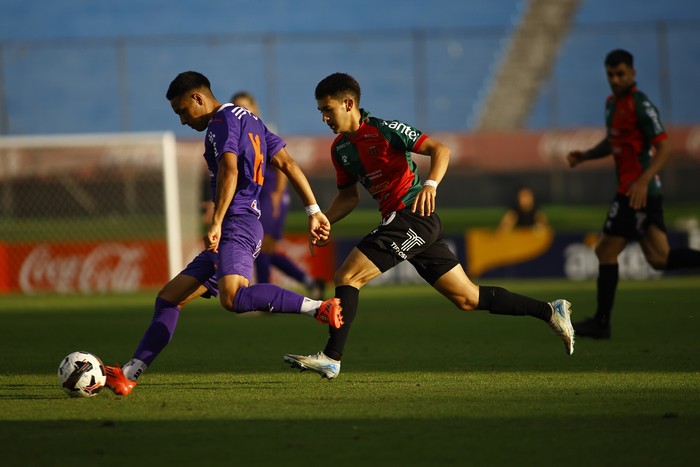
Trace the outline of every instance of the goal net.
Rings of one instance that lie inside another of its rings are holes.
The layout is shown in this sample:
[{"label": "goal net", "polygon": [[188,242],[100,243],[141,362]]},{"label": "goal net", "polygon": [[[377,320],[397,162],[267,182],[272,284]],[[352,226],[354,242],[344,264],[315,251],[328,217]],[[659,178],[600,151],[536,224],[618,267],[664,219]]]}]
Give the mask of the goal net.
[{"label": "goal net", "polygon": [[0,293],[38,293],[47,292],[72,293],[127,292],[160,286],[182,269],[184,259],[189,260],[193,250],[201,249],[200,209],[204,171],[199,145],[176,142],[174,135],[170,132],[16,137],[0,137]]}]

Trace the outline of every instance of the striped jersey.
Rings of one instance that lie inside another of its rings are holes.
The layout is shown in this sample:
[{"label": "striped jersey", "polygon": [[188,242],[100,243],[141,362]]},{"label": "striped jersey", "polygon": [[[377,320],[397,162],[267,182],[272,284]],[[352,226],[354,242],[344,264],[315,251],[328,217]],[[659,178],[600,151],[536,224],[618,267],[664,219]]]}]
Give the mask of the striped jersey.
[{"label": "striped jersey", "polygon": [[266,165],[272,157],[283,148],[286,144],[281,138],[268,130],[261,120],[247,109],[231,104],[224,104],[213,115],[208,125],[205,138],[205,151],[204,155],[210,174],[210,185],[212,192],[212,199],[216,200],[216,183],[218,172],[218,164],[224,152],[231,152],[237,156],[238,177],[235,193],[227,214],[240,214],[248,212],[260,216],[258,197],[263,184]]},{"label": "striped jersey", "polygon": [[416,151],[428,136],[398,120],[385,120],[373,117],[365,109],[361,109],[361,126],[352,138],[345,135],[338,135],[331,147],[332,160],[336,171],[337,185],[339,189],[345,188],[359,181],[378,203],[382,218],[394,211],[399,211],[412,204],[413,200],[422,187],[415,163],[410,154]]},{"label": "striped jersey", "polygon": [[[621,96],[608,96],[606,103],[605,114],[608,139],[612,147],[612,152],[615,162],[618,182],[617,193],[626,194],[631,184],[638,179],[651,162],[652,154],[652,143],[666,139],[667,135],[657,110],[645,94],[638,90],[635,84]],[[648,196],[658,196],[661,191],[661,183],[658,174],[650,183],[648,189]]]}]

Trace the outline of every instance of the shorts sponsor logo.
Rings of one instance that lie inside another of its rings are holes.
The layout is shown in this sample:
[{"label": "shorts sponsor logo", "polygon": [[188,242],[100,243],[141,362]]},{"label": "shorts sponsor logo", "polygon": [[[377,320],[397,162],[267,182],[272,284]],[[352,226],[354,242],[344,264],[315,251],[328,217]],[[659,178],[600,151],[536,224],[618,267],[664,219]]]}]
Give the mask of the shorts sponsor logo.
[{"label": "shorts sponsor logo", "polygon": [[407,232],[408,239],[403,242],[401,246],[401,250],[405,251],[409,250],[415,246],[420,246],[425,244],[425,240],[418,236],[411,228]]},{"label": "shorts sponsor logo", "polygon": [[425,240],[414,232],[411,228],[406,233],[408,238],[403,242],[400,247],[393,241],[391,247],[399,257],[405,260],[407,256],[405,252],[411,249],[416,246],[420,246],[425,244]]}]

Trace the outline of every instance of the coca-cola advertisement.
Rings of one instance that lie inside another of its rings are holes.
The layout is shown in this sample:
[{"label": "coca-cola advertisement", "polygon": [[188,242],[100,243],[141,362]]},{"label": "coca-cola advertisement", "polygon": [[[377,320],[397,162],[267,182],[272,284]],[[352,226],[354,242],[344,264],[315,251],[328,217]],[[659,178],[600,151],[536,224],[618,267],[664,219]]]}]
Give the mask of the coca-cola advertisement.
[{"label": "coca-cola advertisement", "polygon": [[152,241],[86,242],[76,243],[43,243],[0,245],[0,262],[4,266],[0,271],[0,292],[20,292],[26,294],[49,293],[84,293],[131,292],[161,285],[167,281],[168,275],[166,243],[162,240]]}]

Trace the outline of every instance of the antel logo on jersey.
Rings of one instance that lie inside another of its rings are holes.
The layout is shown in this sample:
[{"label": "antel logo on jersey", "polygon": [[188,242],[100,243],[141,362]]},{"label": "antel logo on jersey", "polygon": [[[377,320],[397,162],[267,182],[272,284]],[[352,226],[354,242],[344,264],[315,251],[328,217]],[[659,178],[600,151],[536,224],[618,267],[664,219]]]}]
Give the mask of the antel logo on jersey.
[{"label": "antel logo on jersey", "polygon": [[643,104],[645,108],[645,112],[652,122],[653,127],[656,134],[660,134],[664,132],[664,130],[656,110],[650,102],[644,100]]},{"label": "antel logo on jersey", "polygon": [[395,121],[385,122],[383,123],[389,127],[389,128],[401,133],[405,134],[411,141],[416,141],[419,135],[418,131],[405,124],[401,122]]},{"label": "antel logo on jersey", "polygon": [[85,254],[75,253],[61,255],[53,251],[49,245],[39,245],[26,256],[19,271],[19,287],[25,293],[46,291],[65,292],[84,292],[133,291],[139,289],[143,272],[140,265],[144,253],[142,249],[136,246],[129,246],[117,243],[112,243],[97,246]]}]

